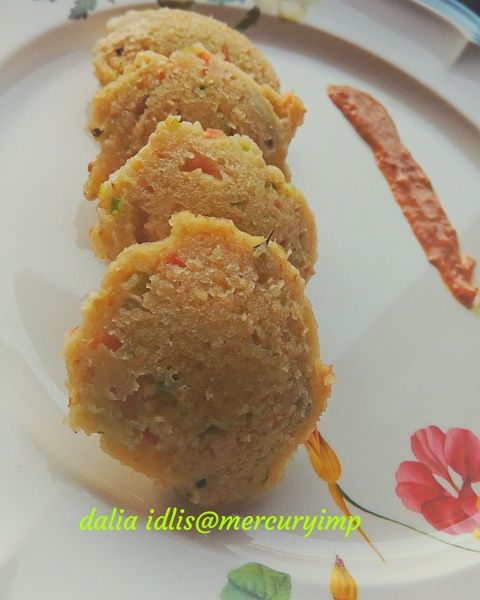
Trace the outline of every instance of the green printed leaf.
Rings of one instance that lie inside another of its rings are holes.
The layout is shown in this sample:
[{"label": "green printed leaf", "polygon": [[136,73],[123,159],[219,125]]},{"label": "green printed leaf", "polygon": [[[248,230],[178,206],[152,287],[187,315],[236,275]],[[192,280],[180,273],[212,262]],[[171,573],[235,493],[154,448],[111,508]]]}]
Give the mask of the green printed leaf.
[{"label": "green printed leaf", "polygon": [[75,0],[74,4],[70,12],[69,17],[71,19],[86,19],[89,13],[95,9],[97,4],[97,0]]},{"label": "green printed leaf", "polygon": [[228,582],[222,591],[221,596],[221,600],[291,600],[291,583],[289,575],[272,569],[259,563],[249,563],[229,572],[228,577]]}]

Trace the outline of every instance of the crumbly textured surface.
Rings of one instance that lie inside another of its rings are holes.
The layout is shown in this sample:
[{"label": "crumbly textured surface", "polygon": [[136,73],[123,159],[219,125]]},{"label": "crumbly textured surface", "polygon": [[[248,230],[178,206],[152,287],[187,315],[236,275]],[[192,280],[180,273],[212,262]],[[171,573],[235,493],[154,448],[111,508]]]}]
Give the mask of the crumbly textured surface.
[{"label": "crumbly textured surface", "polygon": [[98,92],[93,99],[89,129],[100,144],[100,152],[95,161],[89,165],[90,175],[85,188],[86,198],[96,198],[100,184],[144,146],[157,124],[170,115],[180,115],[184,121],[198,121],[205,127],[221,129],[227,133],[248,135],[259,145],[268,164],[274,164],[287,173],[285,159],[289,143],[303,120],[305,110],[302,102],[290,92],[281,96],[268,86],[260,86],[250,77],[234,65],[208,52],[200,44],[188,49],[176,52],[168,58],[152,52],[140,52],[124,74]]},{"label": "crumbly textured surface", "polygon": [[302,194],[286,181],[280,170],[266,164],[259,148],[249,137],[236,135],[228,137],[219,130],[210,129],[204,130],[199,123],[180,122],[178,117],[169,117],[165,122],[161,122],[144,147],[101,186],[97,211],[99,223],[90,233],[95,253],[101,258],[112,260],[126,247],[134,243],[160,240],[168,236],[171,229],[169,222],[171,215],[184,209],[196,214],[231,219],[239,229],[248,233],[266,237],[273,231],[271,239],[276,241],[290,254],[289,258],[306,280],[312,275],[316,256],[316,231],[314,217]]},{"label": "crumbly textured surface", "polygon": [[178,9],[161,8],[141,11],[130,11],[123,15],[113,18],[107,22],[108,35],[98,41],[94,49],[94,58],[93,63],[96,76],[102,85],[109,83],[122,74],[128,64],[132,62],[139,51],[150,50],[168,56],[176,51],[200,41],[212,53],[221,55],[247,73],[260,84],[268,84],[275,89],[279,89],[278,78],[270,64],[259,50],[251,43],[247,37],[214,18],[203,16],[197,13]]},{"label": "crumbly textured surface", "polygon": [[273,487],[282,477],[286,464],[298,445],[306,440],[325,406],[330,390],[330,368],[320,362],[315,319],[304,293],[304,282],[279,245],[239,231],[230,220],[194,216],[185,211],[172,216],[172,233],[166,240],[129,246],[109,267],[99,290],[91,295],[83,307],[83,322],[68,335],[64,349],[68,373],[68,386],[70,398],[69,423],[73,429],[101,435],[102,448],[117,459],[169,487],[176,488],[199,504],[229,503]]}]

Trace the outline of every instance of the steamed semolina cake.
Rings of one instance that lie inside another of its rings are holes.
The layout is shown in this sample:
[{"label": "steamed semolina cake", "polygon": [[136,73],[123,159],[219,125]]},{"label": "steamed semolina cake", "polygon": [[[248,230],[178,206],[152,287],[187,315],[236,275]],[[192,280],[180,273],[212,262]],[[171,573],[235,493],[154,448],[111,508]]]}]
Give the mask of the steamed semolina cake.
[{"label": "steamed semolina cake", "polygon": [[173,215],[171,236],[161,241],[129,246],[109,267],[99,290],[91,294],[83,307],[83,323],[68,334],[64,350],[68,372],[69,424],[73,429],[101,435],[101,447],[112,456],[170,488],[175,488],[199,504],[227,503],[245,498],[274,486],[281,478],[287,463],[298,445],[307,439],[325,405],[330,392],[330,369],[320,361],[315,320],[298,270],[290,264],[283,249],[273,242],[241,232],[228,220],[193,215],[185,211]]},{"label": "steamed semolina cake", "polygon": [[259,147],[248,137],[236,135],[229,137],[219,130],[202,128],[199,123],[180,122],[178,117],[168,117],[166,121],[160,123],[143,148],[101,186],[97,211],[99,224],[90,231],[93,247],[98,257],[112,260],[126,247],[134,243],[161,240],[169,235],[171,228],[169,222],[171,215],[184,209],[196,214],[231,219],[239,229],[248,233],[266,237],[273,231],[271,237],[291,253],[289,258],[306,280],[312,275],[316,256],[316,229],[313,215],[302,194],[286,181],[280,170],[266,165]]},{"label": "steamed semolina cake", "polygon": [[93,99],[89,129],[100,144],[100,152],[94,162],[89,165],[90,174],[85,189],[86,198],[96,198],[100,184],[145,145],[158,122],[170,115],[179,115],[185,121],[199,121],[204,127],[221,129],[228,134],[244,134],[252,138],[260,147],[267,163],[276,165],[287,173],[285,162],[288,145],[302,121],[305,110],[302,102],[291,93],[281,96],[268,86],[261,86],[234,65],[207,52],[200,44],[191,48],[173,53],[169,58],[150,52],[139,53],[131,66],[116,80],[100,90]]},{"label": "steamed semolina cake", "polygon": [[178,9],[161,8],[139,11],[130,11],[121,16],[110,19],[107,23],[108,35],[97,42],[94,48],[94,68],[96,76],[102,85],[108,84],[124,72],[126,66],[132,62],[139,51],[150,50],[168,56],[176,51],[200,41],[212,53],[221,55],[247,73],[260,84],[268,84],[275,89],[279,90],[279,80],[273,69],[261,52],[251,43],[247,37],[214,18],[203,16],[197,13]]}]

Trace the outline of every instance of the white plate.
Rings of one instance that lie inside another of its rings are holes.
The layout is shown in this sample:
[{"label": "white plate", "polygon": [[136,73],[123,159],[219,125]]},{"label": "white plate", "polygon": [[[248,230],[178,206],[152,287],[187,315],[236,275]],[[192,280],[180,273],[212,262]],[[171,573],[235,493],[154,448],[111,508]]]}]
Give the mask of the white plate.
[{"label": "white plate", "polygon": [[[306,121],[293,142],[289,157],[294,183],[303,191],[315,211],[319,234],[319,261],[308,291],[318,320],[324,359],[334,363],[338,380],[321,429],[343,462],[341,485],[361,506],[477,552],[462,550],[361,512],[365,529],[385,558],[384,565],[357,534],[346,540],[337,532],[317,533],[306,539],[298,532],[167,533],[79,531],[79,519],[94,507],[107,514],[114,505],[138,513],[153,505],[157,510],[183,502],[100,453],[96,439],[74,434],[61,424],[67,405],[61,347],[64,331],[79,321],[81,298],[99,284],[104,268],[89,250],[88,230],[95,218],[95,207],[81,199],[86,166],[96,150],[85,129],[87,104],[96,87],[90,64],[90,52],[108,17],[125,9],[126,3],[94,13],[86,21],[68,22],[69,1],[52,3],[24,0],[0,5],[2,63],[0,70],[0,179],[2,186],[0,229],[0,277],[2,308],[0,319],[0,412],[1,460],[0,599],[38,599],[219,598],[229,571],[247,562],[258,562],[291,575],[294,600],[329,598],[328,581],[335,555],[339,553],[357,582],[362,600],[472,597],[477,594],[480,542],[470,534],[454,536],[436,531],[420,515],[405,509],[395,492],[395,472],[402,461],[414,460],[408,439],[415,430],[431,425],[466,428],[480,436],[480,412],[478,408],[480,341],[478,319],[455,302],[423,255],[393,199],[368,150],[324,93],[328,82],[352,84],[374,94],[390,111],[406,144],[431,178],[467,252],[480,258],[479,149],[480,51],[459,29],[417,5],[373,0],[324,2],[310,6],[303,25],[265,16],[248,33],[271,60],[286,88],[293,88],[309,107]],[[314,474],[302,447],[277,489],[235,509],[242,514],[318,514],[322,508],[336,512],[325,486]],[[241,17],[237,8],[201,8],[234,24]]]}]

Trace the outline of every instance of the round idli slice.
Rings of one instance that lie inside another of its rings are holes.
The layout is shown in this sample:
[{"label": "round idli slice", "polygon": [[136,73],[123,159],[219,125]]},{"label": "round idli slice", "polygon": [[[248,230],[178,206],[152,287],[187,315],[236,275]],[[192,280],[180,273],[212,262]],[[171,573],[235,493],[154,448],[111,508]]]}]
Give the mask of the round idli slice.
[{"label": "round idli slice", "polygon": [[199,216],[184,211],[173,216],[171,236],[161,241],[129,246],[109,266],[100,288],[84,303],[82,324],[68,335],[64,350],[68,373],[69,407],[68,422],[73,429],[100,435],[102,448],[109,454],[164,485],[186,494],[193,502],[204,504],[229,503],[273,487],[281,478],[287,463],[299,444],[307,439],[325,405],[330,392],[331,368],[321,363],[314,315],[304,292],[304,280],[277,243],[239,231],[230,220]]},{"label": "round idli slice", "polygon": [[143,148],[101,186],[97,211],[99,223],[91,231],[92,246],[99,258],[112,260],[126,247],[134,243],[161,240],[169,235],[171,227],[169,222],[171,215],[184,209],[196,214],[231,219],[240,230],[255,235],[268,236],[279,243],[289,254],[289,258],[307,281],[313,273],[316,256],[316,231],[314,217],[303,195],[292,185],[286,182],[280,169],[266,165],[259,147],[248,137],[236,135],[228,137],[219,130],[202,128],[199,123],[180,122],[179,117],[168,117],[166,121],[160,123]]},{"label": "round idli slice", "polygon": [[126,66],[133,62],[138,51],[149,50],[168,56],[176,51],[200,41],[212,53],[221,55],[228,61],[236,65],[260,84],[267,84],[278,91],[279,87],[278,77],[265,57],[250,41],[246,36],[214,18],[179,9],[160,8],[140,11],[130,11],[123,15],[110,19],[107,23],[108,35],[99,40],[95,46],[93,63],[96,76],[102,85],[108,84],[124,72]]},{"label": "round idli slice", "polygon": [[168,58],[152,52],[138,53],[134,62],[118,79],[101,89],[93,99],[89,129],[100,144],[100,152],[94,162],[89,165],[90,174],[85,189],[86,198],[92,199],[97,196],[99,185],[145,145],[158,122],[170,115],[179,115],[184,120],[193,122],[198,121],[206,128],[217,128],[229,134],[239,133],[250,136],[260,147],[267,163],[275,165],[287,173],[285,162],[288,146],[303,118],[305,110],[302,102],[290,92],[281,96],[268,86],[260,86],[239,68],[208,52],[200,44],[191,48],[175,52]]}]

